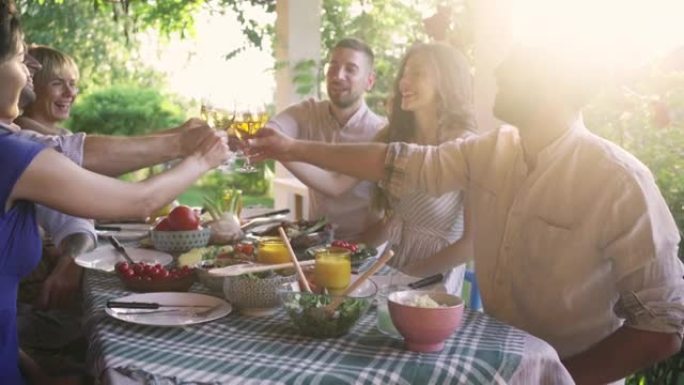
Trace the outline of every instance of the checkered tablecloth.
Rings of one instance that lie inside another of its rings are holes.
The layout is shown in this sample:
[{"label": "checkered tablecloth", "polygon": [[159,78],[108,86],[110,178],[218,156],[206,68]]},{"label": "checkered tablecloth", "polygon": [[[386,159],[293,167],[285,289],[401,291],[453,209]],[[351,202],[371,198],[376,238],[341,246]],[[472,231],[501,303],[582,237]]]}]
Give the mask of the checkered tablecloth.
[{"label": "checkered tablecloth", "polygon": [[[371,310],[349,334],[336,339],[316,339],[300,336],[282,311],[271,317],[246,317],[233,313],[222,319],[199,325],[171,328],[153,327],[127,323],[109,317],[104,311],[105,300],[128,294],[114,275],[88,270],[84,287],[86,303],[86,332],[90,340],[89,366],[96,378],[108,370],[134,367],[176,383],[281,384],[503,384],[515,379],[519,383],[539,383],[539,378],[553,378],[554,384],[572,383],[550,346],[535,339],[535,344],[528,343],[531,336],[483,314],[466,309],[462,326],[447,342],[445,349],[439,353],[421,354],[404,350],[402,341],[385,336],[375,329],[375,309]],[[525,379],[515,374],[526,364]],[[195,284],[193,291],[203,291],[199,284]],[[530,346],[541,347],[530,351]]]}]

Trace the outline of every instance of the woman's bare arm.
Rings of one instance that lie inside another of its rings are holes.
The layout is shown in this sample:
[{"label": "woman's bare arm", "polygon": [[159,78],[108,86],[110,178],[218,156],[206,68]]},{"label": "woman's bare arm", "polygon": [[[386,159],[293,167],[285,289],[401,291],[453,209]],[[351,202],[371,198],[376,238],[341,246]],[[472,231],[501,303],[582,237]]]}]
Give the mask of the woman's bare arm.
[{"label": "woman's bare arm", "polygon": [[361,181],[357,179],[349,176],[334,172],[325,170],[309,164],[300,162],[283,162],[282,164],[298,179],[307,186],[327,196],[335,198],[340,196],[349,191]]},{"label": "woman's bare arm", "polygon": [[364,180],[378,181],[384,177],[384,162],[388,144],[380,143],[332,144],[318,142],[295,140],[267,126],[259,132],[258,137],[249,140],[251,158],[256,161],[267,159],[275,159],[283,162],[294,161],[306,162],[325,169],[334,171]]},{"label": "woman's bare arm", "polygon": [[104,176],[82,169],[66,158],[52,150],[45,150],[37,155],[18,180],[7,202],[7,208],[11,207],[14,200],[23,199],[36,202],[74,216],[102,219],[143,218],[174,199],[206,171],[220,164],[228,155],[227,145],[217,135],[205,139],[194,154],[186,158],[171,170],[139,183],[129,183]]}]

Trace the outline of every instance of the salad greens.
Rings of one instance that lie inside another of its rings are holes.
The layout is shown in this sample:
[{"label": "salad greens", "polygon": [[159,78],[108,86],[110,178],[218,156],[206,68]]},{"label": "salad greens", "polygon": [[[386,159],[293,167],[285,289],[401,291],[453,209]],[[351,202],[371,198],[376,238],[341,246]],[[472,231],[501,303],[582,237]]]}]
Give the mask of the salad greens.
[{"label": "salad greens", "polygon": [[303,334],[313,337],[320,338],[338,337],[347,333],[368,309],[372,301],[372,298],[354,298],[348,297],[344,301],[337,309],[333,315],[329,317],[321,317],[321,309],[331,302],[332,296],[291,292],[286,294],[284,301],[284,307],[294,323]]},{"label": "salad greens", "polygon": [[360,243],[358,246],[358,251],[351,254],[351,263],[354,264],[360,263],[374,256],[378,253],[377,249],[372,247],[368,247],[364,244]]}]

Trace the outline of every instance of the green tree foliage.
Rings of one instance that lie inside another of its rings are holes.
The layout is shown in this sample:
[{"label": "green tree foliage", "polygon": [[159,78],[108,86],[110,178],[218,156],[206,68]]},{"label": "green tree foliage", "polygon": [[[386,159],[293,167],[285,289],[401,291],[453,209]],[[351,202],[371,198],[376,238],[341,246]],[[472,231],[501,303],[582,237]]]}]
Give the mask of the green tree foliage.
[{"label": "green tree foliage", "polygon": [[172,103],[169,98],[154,89],[134,86],[120,85],[94,92],[82,98],[79,103],[74,106],[68,126],[73,132],[80,132],[116,135],[132,135],[155,131],[161,129],[176,126],[184,121],[184,114],[182,108],[177,104]]},{"label": "green tree foliage", "polygon": [[146,86],[156,86],[161,84],[161,77],[150,70],[140,60],[137,42],[126,38],[124,26],[113,15],[94,5],[91,0],[17,0],[22,14],[22,22],[28,43],[47,45],[58,49],[74,57],[79,67],[81,74],[80,86],[82,93],[87,93],[92,89],[105,87],[116,82],[131,82]]},{"label": "green tree foliage", "polygon": [[[585,112],[586,125],[600,135],[607,138],[628,150],[649,167],[676,220],[681,233],[684,228],[684,72],[664,72],[655,67],[647,71],[628,87],[610,89],[603,93]],[[684,249],[680,247],[680,258],[684,258]]]}]

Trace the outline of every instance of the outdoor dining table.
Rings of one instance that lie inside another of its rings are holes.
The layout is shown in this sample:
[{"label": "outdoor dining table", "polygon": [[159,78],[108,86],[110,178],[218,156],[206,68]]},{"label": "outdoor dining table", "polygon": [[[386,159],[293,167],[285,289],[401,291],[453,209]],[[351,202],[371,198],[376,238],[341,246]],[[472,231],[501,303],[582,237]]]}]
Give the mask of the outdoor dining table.
[{"label": "outdoor dining table", "polygon": [[[234,311],[226,317],[206,323],[180,327],[159,327],[127,323],[110,317],[104,311],[106,301],[129,294],[114,274],[89,269],[84,278],[85,333],[89,341],[88,366],[92,374],[104,384],[383,384],[573,384],[572,379],[561,363],[555,351],[545,342],[482,313],[466,309],[462,325],[447,341],[444,349],[437,353],[415,353],[404,349],[402,340],[383,335],[376,328],[376,311],[372,308],[346,336],[329,339],[316,339],[300,336],[283,310],[270,317],[247,317]],[[209,293],[197,282],[190,291]]]}]

